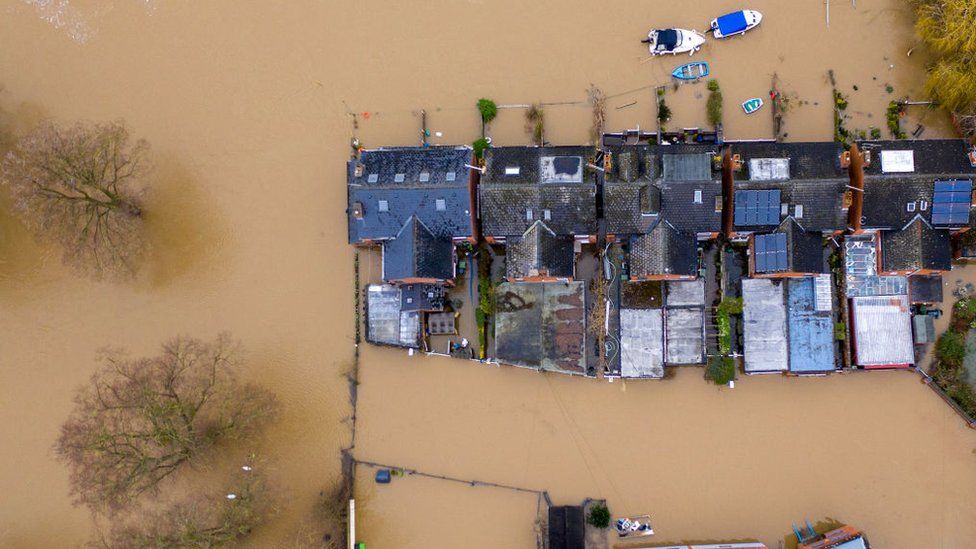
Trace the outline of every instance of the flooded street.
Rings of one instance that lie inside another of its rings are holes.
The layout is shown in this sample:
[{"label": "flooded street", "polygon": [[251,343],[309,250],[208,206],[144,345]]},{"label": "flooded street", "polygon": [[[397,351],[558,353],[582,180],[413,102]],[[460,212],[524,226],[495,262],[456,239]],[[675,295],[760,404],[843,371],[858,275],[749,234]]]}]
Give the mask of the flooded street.
[{"label": "flooded street", "polygon": [[[653,24],[703,28],[710,18],[741,5],[727,0],[669,4],[623,1],[600,7],[580,0],[534,3],[443,0],[378,4],[296,1],[279,10],[257,1],[123,0],[5,0],[0,3],[0,99],[5,125],[21,132],[43,118],[127,121],[133,135],[149,140],[156,167],[147,218],[153,249],[139,280],[129,283],[90,282],[61,267],[59,251],[36,244],[0,196],[0,471],[0,547],[80,546],[92,532],[88,513],[68,500],[67,472],[50,451],[76,388],[90,377],[98,348],[119,344],[142,356],[178,332],[206,338],[227,329],[245,343],[249,377],[278,393],[284,412],[261,446],[287,493],[278,518],[255,536],[253,546],[287,546],[292,533],[312,520],[315,497],[339,475],[339,449],[348,443],[348,391],[344,377],[353,360],[353,249],[346,244],[345,166],[355,113],[365,146],[419,144],[421,108],[427,110],[433,143],[470,143],[481,131],[474,102],[484,95],[504,106],[489,131],[497,144],[528,143],[521,104],[546,102],[546,139],[557,144],[585,142],[592,122],[585,91],[593,83],[607,94],[607,130],[654,126],[654,91],[686,57],[649,60],[639,41]],[[830,516],[864,528],[879,547],[964,547],[976,534],[976,434],[908,373],[835,376],[828,379],[747,378],[731,391],[708,386],[693,369],[663,383],[609,384],[363,348],[356,457],[454,476],[549,490],[557,504],[605,496],[614,512],[652,513],[662,539],[755,535],[774,545],[795,521]],[[848,129],[882,126],[889,99],[920,98],[925,52],[915,48],[910,14],[902,0],[834,2],[828,29],[822,0],[756,1],[749,6],[766,14],[761,28],[741,38],[709,43],[693,59],[708,59],[725,95],[725,132],[730,140],[773,136],[769,107],[749,117],[737,105],[751,97],[767,97],[772,74],[798,99],[783,128],[791,140],[832,139],[830,68],[850,101]],[[360,537],[372,547],[530,547],[536,497],[415,478],[377,488],[365,468],[356,490],[361,502]],[[673,128],[704,125],[704,83],[666,91]],[[923,138],[948,134],[945,115],[927,112]]]}]

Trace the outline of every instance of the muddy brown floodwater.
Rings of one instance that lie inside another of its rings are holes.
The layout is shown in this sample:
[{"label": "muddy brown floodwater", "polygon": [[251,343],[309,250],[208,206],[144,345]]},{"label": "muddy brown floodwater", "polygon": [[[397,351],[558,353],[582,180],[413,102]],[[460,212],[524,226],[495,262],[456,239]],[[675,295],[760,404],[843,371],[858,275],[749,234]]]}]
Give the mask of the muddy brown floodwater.
[{"label": "muddy brown floodwater", "polygon": [[[417,144],[420,108],[428,111],[434,143],[469,143],[480,132],[474,100],[485,95],[503,104],[547,103],[546,138],[556,144],[586,141],[591,120],[584,93],[592,82],[608,94],[607,128],[653,127],[653,91],[685,57],[649,60],[638,41],[652,24],[698,27],[739,2],[496,2],[445,0],[358,3],[296,0],[279,6],[257,1],[123,0],[5,0],[0,3],[0,104],[14,125],[26,127],[38,119],[123,119],[153,146],[158,167],[149,223],[155,249],[142,277],[133,284],[94,283],[63,270],[56,251],[37,245],[0,202],[0,546],[53,547],[80,545],[91,532],[89,517],[67,499],[67,471],[52,458],[51,446],[70,407],[73,390],[90,376],[95,350],[109,343],[147,354],[176,332],[209,337],[226,328],[242,339],[249,352],[249,376],[278,392],[285,412],[263,445],[289,495],[276,522],[256,534],[255,546],[286,545],[291,533],[311,520],[315,495],[338,474],[338,449],[347,443],[347,391],[342,374],[351,362],[353,343],[352,249],[346,245],[344,168],[354,113],[361,113],[359,133],[367,146]],[[691,370],[666,383],[610,384],[417,357],[373,347],[363,351],[358,457],[456,476],[550,490],[557,503],[604,496],[618,513],[652,513],[661,538],[757,536],[774,545],[793,521],[831,516],[866,528],[880,547],[967,547],[976,536],[976,436],[910,374],[848,375],[822,379],[749,378],[730,391],[709,387]],[[766,16],[761,28],[741,38],[710,44],[694,59],[708,59],[725,92],[726,134],[731,138],[771,137],[770,110],[746,117],[737,104],[767,93],[773,73],[796,99],[784,129],[792,140],[832,138],[828,68],[851,101],[849,129],[882,126],[889,99],[920,96],[925,52],[915,47],[910,16],[903,0],[834,1],[828,29],[822,0],[751,2]],[[530,547],[535,496],[409,478],[380,489],[364,477],[356,490],[362,506],[360,537],[372,547]],[[674,128],[704,122],[703,84],[668,90]],[[490,130],[497,143],[526,143],[521,109],[504,108]],[[923,111],[926,138],[949,132],[943,113]]]}]

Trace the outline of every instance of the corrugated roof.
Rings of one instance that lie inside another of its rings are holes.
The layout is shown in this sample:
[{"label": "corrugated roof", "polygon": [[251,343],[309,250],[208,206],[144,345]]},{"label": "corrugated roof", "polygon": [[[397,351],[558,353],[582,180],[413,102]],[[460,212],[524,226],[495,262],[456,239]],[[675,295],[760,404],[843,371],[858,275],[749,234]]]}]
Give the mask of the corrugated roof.
[{"label": "corrugated roof", "polygon": [[662,378],[664,373],[664,333],[662,309],[620,309],[620,320],[621,376],[627,378]]},{"label": "corrugated roof", "polygon": [[390,285],[369,285],[366,293],[367,319],[367,340],[375,343],[406,347],[419,348],[420,330],[420,315],[416,311],[406,312],[400,310],[401,302],[400,291],[397,287]]},{"label": "corrugated roof", "polygon": [[787,281],[788,297],[789,368],[792,373],[812,373],[829,371],[835,369],[835,350],[832,311],[818,311],[816,306],[815,277],[792,279]]},{"label": "corrugated roof", "polygon": [[911,328],[911,315],[907,295],[899,296],[869,297],[857,297],[852,300],[851,315],[854,328],[854,346],[857,365],[868,367],[877,367],[914,364],[914,353]]},{"label": "corrugated roof", "polygon": [[787,323],[784,296],[784,287],[781,282],[767,279],[742,279],[742,285],[744,336],[744,351],[745,369],[747,373],[784,371],[788,369]]},{"label": "corrugated roof", "polygon": [[712,155],[705,153],[699,153],[695,154],[665,154],[662,156],[663,168],[663,178],[668,181],[705,181],[711,179]]}]

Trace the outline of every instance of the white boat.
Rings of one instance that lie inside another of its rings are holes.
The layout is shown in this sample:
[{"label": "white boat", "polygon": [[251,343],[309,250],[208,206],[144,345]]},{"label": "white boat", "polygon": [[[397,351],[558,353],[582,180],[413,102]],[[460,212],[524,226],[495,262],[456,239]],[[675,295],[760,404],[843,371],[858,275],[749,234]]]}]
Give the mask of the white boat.
[{"label": "white boat", "polygon": [[712,20],[710,27],[715,38],[719,39],[741,34],[758,26],[761,22],[763,17],[761,13],[755,10],[741,10],[726,14]]},{"label": "white boat", "polygon": [[698,51],[705,41],[705,36],[693,30],[679,29],[655,29],[650,31],[646,39],[641,42],[648,44],[650,55],[657,55],[687,53],[691,55]]},{"label": "white boat", "polygon": [[619,518],[614,522],[614,527],[619,537],[640,537],[654,535],[654,531],[650,523],[650,515],[635,516]]}]

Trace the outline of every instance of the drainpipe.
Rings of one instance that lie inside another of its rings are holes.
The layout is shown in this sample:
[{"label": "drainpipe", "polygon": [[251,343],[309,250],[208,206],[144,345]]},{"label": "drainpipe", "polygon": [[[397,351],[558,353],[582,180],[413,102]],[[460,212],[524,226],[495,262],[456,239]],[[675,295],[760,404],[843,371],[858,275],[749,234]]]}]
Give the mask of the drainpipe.
[{"label": "drainpipe", "polygon": [[734,168],[732,158],[731,147],[726,147],[722,156],[722,178],[723,210],[722,214],[723,230],[727,238],[731,238],[734,231],[733,221],[734,195]]},{"label": "drainpipe", "polygon": [[852,234],[860,234],[862,230],[863,203],[864,187],[864,158],[856,143],[850,148],[850,163],[848,169],[850,183],[848,186],[852,191],[852,203],[849,209],[849,218],[848,223]]}]

